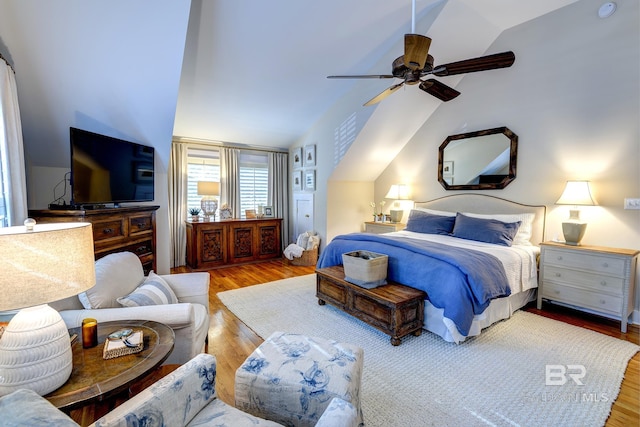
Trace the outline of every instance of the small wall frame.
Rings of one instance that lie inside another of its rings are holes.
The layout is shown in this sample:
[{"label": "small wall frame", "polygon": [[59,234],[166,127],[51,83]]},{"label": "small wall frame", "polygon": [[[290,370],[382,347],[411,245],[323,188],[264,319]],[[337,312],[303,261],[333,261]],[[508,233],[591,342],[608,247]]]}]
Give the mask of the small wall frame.
[{"label": "small wall frame", "polygon": [[305,167],[312,166],[316,166],[316,148],[315,144],[311,145],[308,145],[304,147],[304,165]]}]

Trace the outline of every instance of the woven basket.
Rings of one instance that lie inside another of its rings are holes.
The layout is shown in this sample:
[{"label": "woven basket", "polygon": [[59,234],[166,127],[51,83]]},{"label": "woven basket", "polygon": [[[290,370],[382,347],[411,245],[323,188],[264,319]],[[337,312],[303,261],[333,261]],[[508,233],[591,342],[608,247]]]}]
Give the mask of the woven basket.
[{"label": "woven basket", "polygon": [[313,248],[315,249],[307,250],[303,251],[302,257],[294,257],[293,260],[287,260],[289,264],[297,266],[312,266],[317,264],[318,258],[318,248]]},{"label": "woven basket", "polygon": [[360,250],[342,254],[343,265],[345,276],[345,280],[349,282],[363,287],[370,288],[376,287],[386,283],[388,260],[388,255],[376,253],[364,250]]}]

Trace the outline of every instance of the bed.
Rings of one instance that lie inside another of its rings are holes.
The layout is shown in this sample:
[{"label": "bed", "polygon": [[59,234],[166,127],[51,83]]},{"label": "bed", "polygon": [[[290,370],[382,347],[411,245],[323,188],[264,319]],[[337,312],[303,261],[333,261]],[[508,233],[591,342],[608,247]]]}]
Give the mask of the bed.
[{"label": "bed", "polygon": [[323,251],[318,262],[318,268],[342,264],[342,253],[358,250],[366,250],[389,255],[388,279],[425,291],[428,296],[425,302],[425,328],[450,342],[460,343],[469,337],[479,335],[483,329],[497,321],[508,318],[517,310],[535,298],[537,283],[537,264],[539,245],[544,236],[546,207],[522,204],[491,196],[476,194],[458,194],[424,202],[416,202],[408,221],[406,230],[378,235],[367,233],[354,233],[335,237]]}]

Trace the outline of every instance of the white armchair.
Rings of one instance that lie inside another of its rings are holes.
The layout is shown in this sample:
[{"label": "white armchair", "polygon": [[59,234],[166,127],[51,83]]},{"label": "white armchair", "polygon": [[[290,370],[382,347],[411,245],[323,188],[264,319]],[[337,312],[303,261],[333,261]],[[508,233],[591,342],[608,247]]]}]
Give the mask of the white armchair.
[{"label": "white armchair", "polygon": [[128,252],[121,252],[108,255],[96,261],[96,285],[85,293],[49,304],[59,311],[68,328],[80,327],[83,318],[95,318],[99,322],[126,320],[149,320],[163,323],[171,327],[175,334],[175,348],[164,364],[183,364],[203,351],[209,327],[209,273],[186,273],[157,276],[171,288],[177,299],[177,303],[171,304],[125,307],[118,302],[118,298],[125,297],[138,289],[146,280],[140,260],[135,254]]}]

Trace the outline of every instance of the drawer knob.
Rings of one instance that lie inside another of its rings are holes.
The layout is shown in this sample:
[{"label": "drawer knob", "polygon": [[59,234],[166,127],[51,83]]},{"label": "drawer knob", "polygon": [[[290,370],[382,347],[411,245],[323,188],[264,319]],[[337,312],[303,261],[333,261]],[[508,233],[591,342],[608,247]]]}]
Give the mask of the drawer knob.
[{"label": "drawer knob", "polygon": [[606,301],[602,299],[600,300],[600,304],[605,305],[606,303]]},{"label": "drawer knob", "polygon": [[564,258],[561,256],[557,256],[557,260],[560,261]]},{"label": "drawer knob", "polygon": [[608,268],[609,266],[609,264],[605,262],[604,264],[603,262],[603,267]]},{"label": "drawer knob", "polygon": [[607,282],[603,280],[600,284],[602,285],[600,286],[607,286]]},{"label": "drawer knob", "polygon": [[560,291],[558,290],[554,290],[554,293],[557,295],[561,294],[560,293]]},{"label": "drawer knob", "polygon": [[111,228],[106,228],[102,230],[104,234],[109,234],[113,233],[113,229]]},{"label": "drawer knob", "polygon": [[556,277],[560,277],[563,275],[561,273],[557,272],[555,274]]}]

